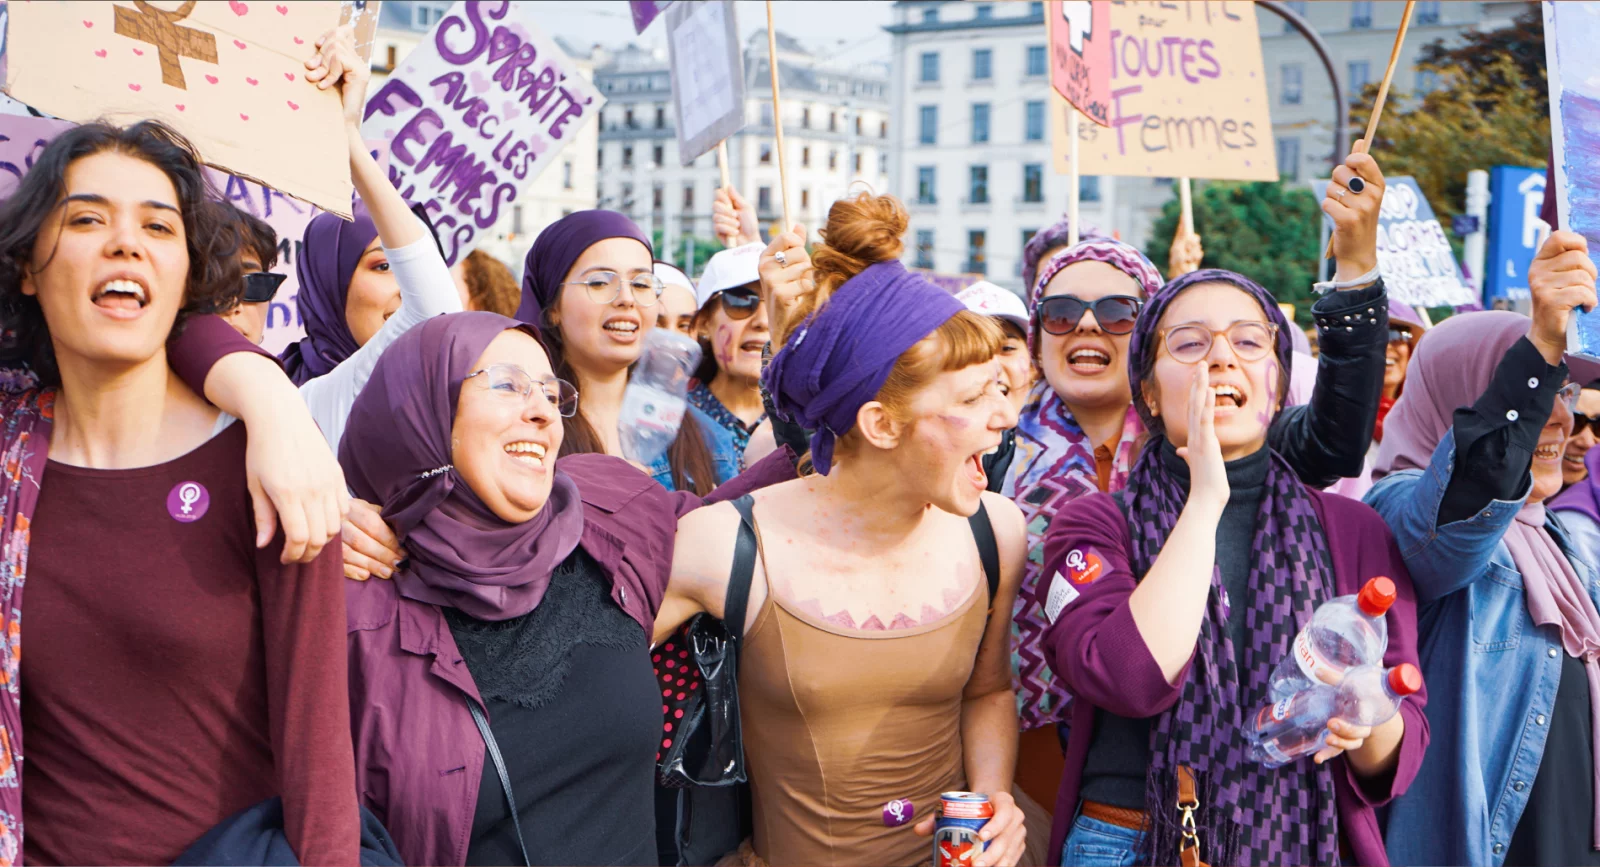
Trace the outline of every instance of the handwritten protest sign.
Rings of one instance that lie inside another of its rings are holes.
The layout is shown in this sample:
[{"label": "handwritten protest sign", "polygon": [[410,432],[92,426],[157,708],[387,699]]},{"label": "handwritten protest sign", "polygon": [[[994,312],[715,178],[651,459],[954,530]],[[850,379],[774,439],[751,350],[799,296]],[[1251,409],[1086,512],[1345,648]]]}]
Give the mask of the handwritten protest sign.
[{"label": "handwritten protest sign", "polygon": [[671,79],[681,163],[686,166],[744,127],[744,73],[733,0],[678,0],[667,11],[667,23]]},{"label": "handwritten protest sign", "polygon": [[352,191],[338,94],[305,81],[303,61],[313,53],[315,40],[338,23],[341,8],[335,3],[212,2],[157,6],[145,0],[74,2],[37,0],[9,4],[5,89],[11,97],[71,121],[161,119],[193,141],[204,160],[231,173],[246,176],[324,208],[349,215]]},{"label": "handwritten protest sign", "polygon": [[[1600,7],[1593,3],[1543,3],[1543,12],[1551,118],[1552,159],[1550,170],[1555,196],[1559,227],[1587,237],[1591,251],[1600,249],[1600,52],[1595,52],[1596,39],[1600,39]],[[1569,350],[1590,360],[1600,360],[1600,312],[1579,312],[1569,318]]]},{"label": "handwritten protest sign", "polygon": [[1050,73],[1052,86],[1059,94],[1098,125],[1108,125],[1111,63],[1110,4],[1104,0],[1051,0],[1046,4],[1050,25]]},{"label": "handwritten protest sign", "polygon": [[[1441,226],[1416,181],[1410,176],[1387,177],[1377,231],[1378,264],[1389,296],[1411,306],[1433,307],[1465,305],[1478,303],[1478,293],[1467,283]],[[1325,197],[1328,181],[1322,180],[1312,183],[1317,199]],[[1324,224],[1331,227],[1331,221],[1324,216]]]},{"label": "handwritten protest sign", "polygon": [[367,103],[363,131],[366,140],[389,141],[389,178],[411,204],[426,206],[439,232],[447,261],[453,264],[466,256],[518,195],[599,110],[604,101],[591,82],[579,74],[569,58],[532,25],[540,4],[515,0],[496,3],[466,0],[457,3]]},{"label": "handwritten protest sign", "polygon": [[[1276,156],[1254,5],[1240,0],[1200,0],[1186,3],[1152,2],[1112,3],[1109,12],[1111,71],[1107,127],[1079,124],[1081,170],[1083,174],[1249,180],[1278,180]],[[1057,172],[1069,172],[1067,102],[1054,100],[1052,132],[1053,159]]]}]

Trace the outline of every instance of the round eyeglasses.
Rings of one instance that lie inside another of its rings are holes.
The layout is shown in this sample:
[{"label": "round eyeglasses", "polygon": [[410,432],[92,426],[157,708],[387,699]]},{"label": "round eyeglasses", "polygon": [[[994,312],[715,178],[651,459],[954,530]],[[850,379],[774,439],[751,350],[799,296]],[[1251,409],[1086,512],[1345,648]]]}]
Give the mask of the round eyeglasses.
[{"label": "round eyeglasses", "polygon": [[1161,334],[1169,355],[1182,364],[1195,364],[1207,357],[1217,336],[1224,336],[1239,359],[1245,361],[1257,361],[1271,354],[1275,345],[1278,328],[1277,324],[1255,321],[1239,321],[1220,331],[1196,324],[1179,325],[1163,330]]},{"label": "round eyeglasses", "polygon": [[665,284],[652,273],[641,273],[627,279],[615,271],[596,271],[588,273],[582,280],[566,282],[562,285],[579,285],[585,287],[591,300],[598,304],[609,305],[618,300],[625,284],[630,288],[635,305],[642,307],[651,307],[656,303],[662,293]]},{"label": "round eyeglasses", "polygon": [[575,414],[578,406],[578,393],[575,387],[569,383],[553,376],[535,378],[517,365],[501,363],[492,365],[467,375],[462,382],[482,376],[484,387],[493,393],[504,397],[508,402],[520,398],[519,409],[537,394],[563,417],[570,418]]}]

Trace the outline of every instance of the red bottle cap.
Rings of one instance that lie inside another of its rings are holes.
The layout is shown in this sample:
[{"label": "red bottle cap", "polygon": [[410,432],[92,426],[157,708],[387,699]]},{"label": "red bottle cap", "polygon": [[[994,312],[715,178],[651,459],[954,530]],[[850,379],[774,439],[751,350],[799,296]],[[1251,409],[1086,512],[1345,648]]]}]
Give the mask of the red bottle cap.
[{"label": "red bottle cap", "polygon": [[1389,684],[1392,691],[1401,696],[1414,694],[1423,688],[1423,679],[1421,673],[1413,664],[1404,663],[1390,670],[1388,677]]},{"label": "red bottle cap", "polygon": [[1379,576],[1368,580],[1359,593],[1357,602],[1360,609],[1368,616],[1374,618],[1384,616],[1396,599],[1397,593],[1393,581],[1387,577]]}]

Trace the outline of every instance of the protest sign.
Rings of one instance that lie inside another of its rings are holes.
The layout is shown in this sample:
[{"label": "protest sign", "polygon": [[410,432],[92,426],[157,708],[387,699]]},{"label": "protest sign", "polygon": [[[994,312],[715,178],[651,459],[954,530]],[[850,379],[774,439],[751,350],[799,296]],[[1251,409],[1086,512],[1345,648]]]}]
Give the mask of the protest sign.
[{"label": "protest sign", "polygon": [[983,276],[976,273],[948,274],[926,269],[915,268],[909,269],[920,275],[936,286],[952,294],[956,294],[983,279]]},{"label": "protest sign", "polygon": [[[1408,176],[1388,177],[1380,211],[1377,232],[1378,265],[1389,296],[1406,304],[1424,307],[1458,306],[1478,303],[1478,294],[1464,278],[1444,231],[1414,178]],[[1312,183],[1318,200],[1325,197],[1328,181],[1320,180]],[[1324,216],[1324,225],[1331,227],[1331,220]]]},{"label": "protest sign", "polygon": [[[1552,159],[1550,180],[1554,185],[1559,227],[1586,236],[1591,250],[1600,249],[1600,53],[1594,50],[1600,35],[1600,5],[1589,3],[1543,3],[1543,12],[1551,118]],[[1580,310],[1569,318],[1569,351],[1591,360],[1600,359],[1600,311],[1587,313]]]},{"label": "protest sign", "polygon": [[340,0],[340,25],[354,21],[354,35],[356,52],[364,59],[370,61],[380,16],[381,0]]},{"label": "protest sign", "polygon": [[523,190],[605,103],[592,83],[577,71],[571,60],[532,24],[541,4],[517,0],[495,3],[466,0],[457,3],[367,103],[362,133],[368,141],[388,141],[389,177],[409,203],[426,207],[437,227],[449,264],[465,258]]},{"label": "protest sign", "polygon": [[1538,245],[1549,231],[1549,227],[1539,216],[1546,189],[1546,174],[1545,170],[1510,166],[1495,166],[1490,171],[1487,251],[1484,270],[1483,296],[1486,306],[1497,298],[1507,298],[1513,301],[1528,301],[1530,297],[1527,274]]},{"label": "protest sign", "polygon": [[630,8],[634,25],[636,29],[636,34],[640,34],[664,11],[672,5],[672,0],[630,0]]},{"label": "protest sign", "polygon": [[315,40],[338,24],[339,7],[336,3],[186,2],[170,10],[143,0],[74,2],[38,0],[9,4],[5,88],[9,96],[59,117],[79,123],[104,117],[120,123],[149,118],[165,121],[186,136],[210,165],[251,178],[324,208],[349,215],[352,192],[339,95],[333,90],[320,90],[304,78],[304,61],[313,54]]},{"label": "protest sign", "polygon": [[1110,4],[1104,0],[1048,0],[1046,11],[1050,25],[1050,77],[1054,90],[1095,123],[1104,126],[1109,124],[1108,111],[1111,58]]},{"label": "protest sign", "polygon": [[744,127],[744,73],[733,0],[679,0],[667,10],[667,24],[672,94],[676,116],[681,165],[686,166]]},{"label": "protest sign", "polygon": [[[1207,0],[1188,3],[1134,2],[1112,3],[1109,14],[1111,70],[1107,127],[1079,124],[1080,160],[1082,174],[1251,180],[1279,180],[1255,6],[1241,0]],[[1069,172],[1068,105],[1064,100],[1053,100],[1052,147],[1056,172]]]}]

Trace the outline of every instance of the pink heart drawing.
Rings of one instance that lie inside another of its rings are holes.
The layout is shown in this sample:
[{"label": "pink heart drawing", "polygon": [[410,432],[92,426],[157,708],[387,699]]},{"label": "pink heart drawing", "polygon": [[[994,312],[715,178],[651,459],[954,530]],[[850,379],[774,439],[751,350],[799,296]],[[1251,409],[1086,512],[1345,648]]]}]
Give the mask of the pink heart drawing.
[{"label": "pink heart drawing", "polygon": [[480,94],[488,90],[490,82],[481,72],[475,70],[471,74],[469,78],[473,92]]},{"label": "pink heart drawing", "polygon": [[296,78],[296,74],[289,72],[285,72],[284,76],[287,80],[293,82]]},{"label": "pink heart drawing", "polygon": [[247,83],[253,86],[259,85],[259,81],[257,79],[246,77]]},{"label": "pink heart drawing", "polygon": [[229,0],[229,8],[238,16],[244,16],[248,13],[248,8],[247,4],[238,0]]},{"label": "pink heart drawing", "polygon": [[291,100],[288,100],[287,103],[291,110],[299,111],[298,110],[300,106]]},{"label": "pink heart drawing", "polygon": [[129,89],[136,92],[140,91],[142,89],[141,85],[135,83],[131,83],[127,85]]},{"label": "pink heart drawing", "polygon": [[289,10],[287,6],[283,5],[276,5],[276,11],[281,15],[287,15]]},{"label": "pink heart drawing", "polygon": [[216,76],[210,75],[208,74],[204,76],[208,83],[213,84],[217,84],[219,80]]},{"label": "pink heart drawing", "polygon": [[101,49],[94,52],[97,57],[104,58],[108,56],[108,52],[104,49]]},{"label": "pink heart drawing", "polygon": [[183,104],[176,104],[175,107],[178,111],[182,112],[185,111],[186,106]]},{"label": "pink heart drawing", "polygon": [[143,56],[144,52],[140,49],[136,48],[132,48],[133,52],[138,56]]},{"label": "pink heart drawing", "polygon": [[305,42],[299,37],[292,37],[295,44],[302,44]]},{"label": "pink heart drawing", "polygon": [[88,20],[83,20],[82,23],[86,28],[93,28],[93,22]]},{"label": "pink heart drawing", "polygon": [[240,113],[241,120],[248,121],[250,117],[246,114]]},{"label": "pink heart drawing", "polygon": [[233,40],[233,44],[238,48],[242,50],[246,48],[246,43],[238,40]]}]

